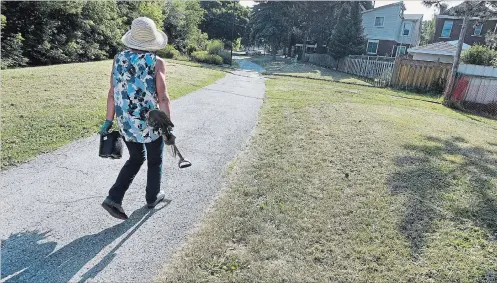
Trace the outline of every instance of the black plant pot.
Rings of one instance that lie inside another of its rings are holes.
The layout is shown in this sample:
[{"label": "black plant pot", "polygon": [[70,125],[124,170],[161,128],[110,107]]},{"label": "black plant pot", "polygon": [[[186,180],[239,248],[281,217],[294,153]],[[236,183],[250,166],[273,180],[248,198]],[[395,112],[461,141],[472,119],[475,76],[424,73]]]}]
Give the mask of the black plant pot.
[{"label": "black plant pot", "polygon": [[120,159],[122,156],[122,139],[121,134],[117,131],[113,131],[104,135],[100,135],[99,156],[103,158]]}]

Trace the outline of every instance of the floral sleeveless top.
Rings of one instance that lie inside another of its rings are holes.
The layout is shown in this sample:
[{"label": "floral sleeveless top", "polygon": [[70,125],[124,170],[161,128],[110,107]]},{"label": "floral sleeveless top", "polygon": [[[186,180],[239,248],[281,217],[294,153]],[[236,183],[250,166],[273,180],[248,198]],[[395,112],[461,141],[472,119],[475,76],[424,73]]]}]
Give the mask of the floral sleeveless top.
[{"label": "floral sleeveless top", "polygon": [[147,125],[146,116],[151,109],[157,109],[157,94],[155,80],[156,55],[152,53],[138,53],[127,50],[116,55],[113,70],[113,84],[114,90],[115,108],[118,125],[125,140],[129,142],[148,143],[153,141],[160,137],[160,133]]}]

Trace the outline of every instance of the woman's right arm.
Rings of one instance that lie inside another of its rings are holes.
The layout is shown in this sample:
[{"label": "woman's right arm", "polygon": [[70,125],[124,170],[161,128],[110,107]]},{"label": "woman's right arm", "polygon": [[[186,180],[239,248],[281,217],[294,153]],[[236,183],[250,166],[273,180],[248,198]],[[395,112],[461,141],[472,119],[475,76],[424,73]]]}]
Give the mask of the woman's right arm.
[{"label": "woman's right arm", "polygon": [[166,83],[166,71],[165,62],[162,58],[157,58],[156,69],[156,86],[158,99],[159,109],[163,111],[168,115],[169,119],[171,119],[171,105],[170,98],[168,94]]}]

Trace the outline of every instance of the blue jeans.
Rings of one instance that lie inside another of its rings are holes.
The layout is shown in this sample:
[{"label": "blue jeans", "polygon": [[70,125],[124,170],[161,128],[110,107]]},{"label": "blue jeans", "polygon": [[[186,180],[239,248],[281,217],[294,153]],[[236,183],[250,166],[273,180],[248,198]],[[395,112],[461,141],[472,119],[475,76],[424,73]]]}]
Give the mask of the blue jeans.
[{"label": "blue jeans", "polygon": [[129,152],[130,157],[121,170],[114,185],[113,185],[109,191],[109,198],[115,202],[121,204],[124,197],[125,193],[129,187],[145,160],[148,160],[147,165],[148,165],[146,194],[146,199],[147,203],[151,203],[155,201],[157,195],[160,191],[160,187],[162,172],[162,160],[164,145],[163,136],[154,141],[149,143],[145,143],[125,142]]}]

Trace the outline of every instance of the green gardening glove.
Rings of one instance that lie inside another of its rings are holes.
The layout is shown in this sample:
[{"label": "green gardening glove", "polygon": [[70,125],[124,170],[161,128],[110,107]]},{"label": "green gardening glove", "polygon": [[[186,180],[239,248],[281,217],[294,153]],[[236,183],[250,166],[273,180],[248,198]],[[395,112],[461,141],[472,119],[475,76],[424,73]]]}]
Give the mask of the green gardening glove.
[{"label": "green gardening glove", "polygon": [[104,135],[104,134],[108,134],[109,130],[111,129],[113,125],[113,121],[107,120],[105,120],[105,121],[101,127],[99,133],[99,134]]}]

